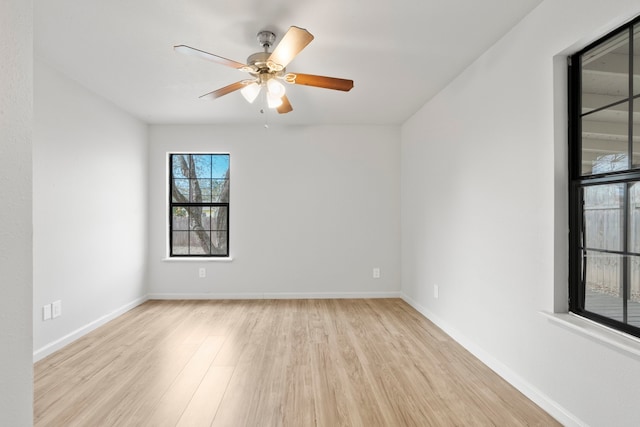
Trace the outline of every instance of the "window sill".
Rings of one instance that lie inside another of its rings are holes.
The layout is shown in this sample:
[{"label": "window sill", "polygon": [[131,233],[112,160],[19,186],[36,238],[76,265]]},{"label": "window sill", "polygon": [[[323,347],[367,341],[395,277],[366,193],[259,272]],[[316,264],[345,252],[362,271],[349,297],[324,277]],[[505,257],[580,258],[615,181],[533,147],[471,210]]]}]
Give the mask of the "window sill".
[{"label": "window sill", "polygon": [[640,339],[615,330],[572,313],[557,313],[541,312],[539,313],[556,325],[563,327],[607,346],[617,351],[634,357],[640,359]]},{"label": "window sill", "polygon": [[230,257],[166,257],[161,260],[164,262],[199,262],[203,263],[212,262],[232,262],[234,258]]}]

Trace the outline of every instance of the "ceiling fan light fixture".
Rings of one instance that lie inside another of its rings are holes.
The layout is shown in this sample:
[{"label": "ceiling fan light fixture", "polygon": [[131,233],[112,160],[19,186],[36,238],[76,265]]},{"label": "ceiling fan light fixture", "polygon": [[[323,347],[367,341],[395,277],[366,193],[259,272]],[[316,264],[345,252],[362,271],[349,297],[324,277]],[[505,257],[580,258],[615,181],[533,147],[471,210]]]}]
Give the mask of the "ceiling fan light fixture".
[{"label": "ceiling fan light fixture", "polygon": [[241,88],[241,93],[243,96],[249,103],[253,103],[258,96],[261,90],[261,86],[259,85],[255,82],[254,82],[247,85],[242,89]]},{"label": "ceiling fan light fixture", "polygon": [[276,108],[282,105],[284,103],[283,102],[282,98],[274,95],[270,92],[268,90],[266,95],[267,101],[267,103],[269,108]]},{"label": "ceiling fan light fixture", "polygon": [[267,82],[267,88],[269,93],[274,96],[280,98],[285,95],[285,88],[283,84],[274,78],[270,78]]}]

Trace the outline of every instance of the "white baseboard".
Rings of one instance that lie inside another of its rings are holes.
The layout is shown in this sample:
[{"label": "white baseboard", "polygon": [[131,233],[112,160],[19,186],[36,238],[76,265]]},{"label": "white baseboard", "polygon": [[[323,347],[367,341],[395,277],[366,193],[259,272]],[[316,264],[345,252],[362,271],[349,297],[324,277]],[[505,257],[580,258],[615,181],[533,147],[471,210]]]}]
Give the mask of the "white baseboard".
[{"label": "white baseboard", "polygon": [[174,293],[156,293],[147,295],[149,300],[212,300],[235,299],[355,299],[388,298],[401,298],[401,291],[391,291],[389,292],[331,292],[323,293],[319,292],[305,293],[206,293],[202,294],[198,293],[188,293],[184,294]]},{"label": "white baseboard", "polygon": [[548,396],[518,375],[480,347],[436,315],[423,307],[418,303],[406,294],[402,293],[401,298],[441,329],[448,335],[492,370],[561,423],[566,426],[582,427],[588,425]]},{"label": "white baseboard", "polygon": [[40,348],[33,353],[33,361],[34,363],[38,361],[60,349],[90,332],[130,310],[145,302],[149,299],[146,295],[133,301],[101,317],[78,329]]}]

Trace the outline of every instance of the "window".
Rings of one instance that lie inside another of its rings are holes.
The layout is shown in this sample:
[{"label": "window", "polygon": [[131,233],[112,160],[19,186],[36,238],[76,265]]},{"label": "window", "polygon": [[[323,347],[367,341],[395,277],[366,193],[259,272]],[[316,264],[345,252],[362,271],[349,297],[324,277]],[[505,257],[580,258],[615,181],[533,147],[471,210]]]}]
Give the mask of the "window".
[{"label": "window", "polygon": [[170,193],[169,198],[169,236],[171,257],[229,257],[229,169],[230,161],[229,154],[169,154]]},{"label": "window", "polygon": [[571,311],[616,329],[640,337],[640,18],[614,31],[571,57],[569,63],[569,207],[570,229],[569,290]]}]

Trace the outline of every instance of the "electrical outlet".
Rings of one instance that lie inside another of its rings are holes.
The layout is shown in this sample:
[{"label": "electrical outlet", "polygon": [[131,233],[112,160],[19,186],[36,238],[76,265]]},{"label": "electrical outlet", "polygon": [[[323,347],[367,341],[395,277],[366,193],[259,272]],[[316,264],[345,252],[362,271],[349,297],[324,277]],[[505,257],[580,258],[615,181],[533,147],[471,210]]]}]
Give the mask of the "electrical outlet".
[{"label": "electrical outlet", "polygon": [[60,316],[61,316],[61,311],[62,309],[61,304],[61,300],[57,300],[52,303],[52,318],[56,318]]},{"label": "electrical outlet", "polygon": [[204,268],[199,268],[199,278],[205,278],[206,276],[206,269]]},{"label": "electrical outlet", "polygon": [[434,284],[433,291],[434,298],[437,299],[439,298],[439,286],[436,284]]},{"label": "electrical outlet", "polygon": [[42,309],[43,321],[51,320],[52,316],[52,305],[50,304],[45,304]]},{"label": "electrical outlet", "polygon": [[373,268],[373,278],[377,279],[380,278],[380,268],[375,267],[377,268]]}]

